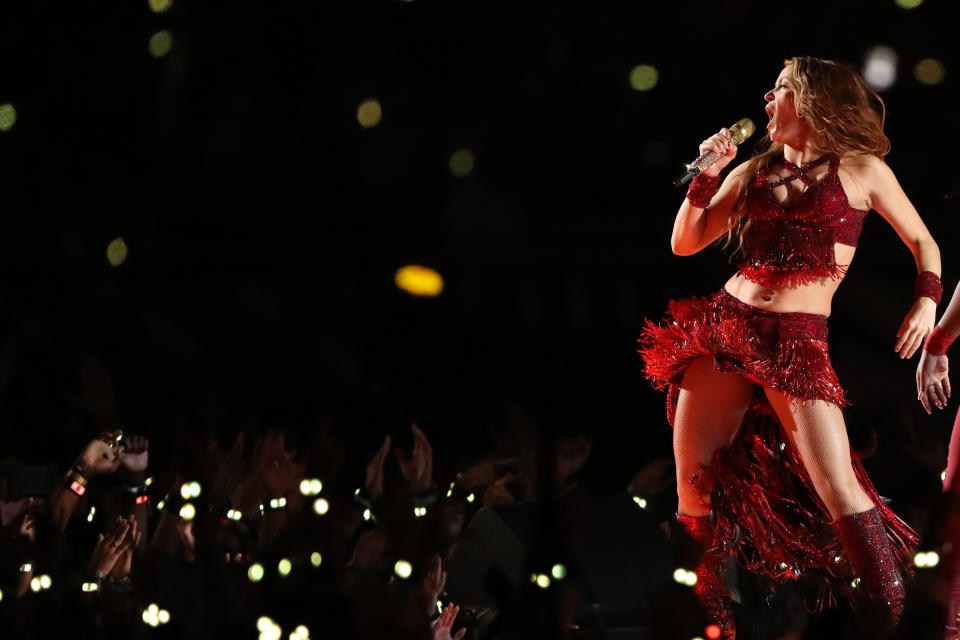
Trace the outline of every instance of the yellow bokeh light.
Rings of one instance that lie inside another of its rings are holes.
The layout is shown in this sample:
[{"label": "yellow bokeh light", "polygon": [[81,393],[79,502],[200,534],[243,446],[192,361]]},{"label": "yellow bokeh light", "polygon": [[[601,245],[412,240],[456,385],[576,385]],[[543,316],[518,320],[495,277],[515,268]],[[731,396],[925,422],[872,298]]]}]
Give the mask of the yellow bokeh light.
[{"label": "yellow bokeh light", "polygon": [[536,583],[540,588],[545,589],[549,587],[551,583],[550,578],[543,574],[538,574],[536,577]]},{"label": "yellow bokeh light", "polygon": [[655,67],[648,65],[637,65],[631,71],[629,77],[630,84],[633,89],[639,91],[647,91],[652,89],[657,85],[659,74]]},{"label": "yellow bokeh light", "polygon": [[286,558],[284,558],[279,561],[278,566],[278,573],[282,576],[288,576],[292,569],[292,564],[290,560]]},{"label": "yellow bokeh light", "polygon": [[925,85],[935,85],[940,83],[944,80],[946,73],[945,67],[941,61],[929,58],[920,61],[914,68],[914,75],[918,82]]},{"label": "yellow bokeh light", "polygon": [[356,116],[360,125],[365,128],[370,128],[379,124],[382,118],[382,109],[380,103],[375,99],[366,99],[358,107]]},{"label": "yellow bokeh light", "polygon": [[919,7],[922,4],[923,0],[895,0],[895,3],[900,7],[906,9],[911,9]]},{"label": "yellow bokeh light", "polygon": [[259,582],[264,576],[265,571],[262,565],[258,563],[254,563],[249,567],[247,572],[248,578],[251,582]]},{"label": "yellow bokeh light", "polygon": [[314,501],[313,508],[316,514],[320,515],[324,515],[328,512],[330,507],[329,503],[326,499],[322,498],[318,498]]},{"label": "yellow bokeh light", "polygon": [[461,149],[454,152],[451,156],[449,162],[449,169],[454,177],[461,178],[465,177],[473,171],[475,164],[474,154],[469,149]]},{"label": "yellow bokeh light", "polygon": [[173,45],[173,38],[172,33],[166,30],[162,30],[152,35],[149,40],[148,46],[148,50],[151,56],[158,58],[165,56],[171,49]]},{"label": "yellow bokeh light", "polygon": [[172,7],[173,0],[148,0],[149,8],[155,13],[162,13],[168,10]]},{"label": "yellow bokeh light", "polygon": [[128,253],[128,248],[123,238],[116,238],[109,243],[106,252],[107,259],[110,265],[114,267],[118,267],[123,264],[127,257]]},{"label": "yellow bokeh light", "polygon": [[17,115],[16,111],[12,104],[8,103],[0,105],[0,131],[8,131],[15,125]]},{"label": "yellow bokeh light", "polygon": [[321,566],[322,562],[322,557],[321,553],[315,551],[311,554],[310,559],[311,565],[315,567]]},{"label": "yellow bokeh light", "polygon": [[567,570],[565,566],[561,564],[555,564],[551,570],[551,574],[554,579],[561,580],[565,578],[567,574]]},{"label": "yellow bokeh light", "polygon": [[442,292],[444,285],[442,277],[438,272],[428,267],[420,265],[408,265],[398,269],[395,275],[395,282],[398,287],[414,296],[429,297],[437,296]]}]

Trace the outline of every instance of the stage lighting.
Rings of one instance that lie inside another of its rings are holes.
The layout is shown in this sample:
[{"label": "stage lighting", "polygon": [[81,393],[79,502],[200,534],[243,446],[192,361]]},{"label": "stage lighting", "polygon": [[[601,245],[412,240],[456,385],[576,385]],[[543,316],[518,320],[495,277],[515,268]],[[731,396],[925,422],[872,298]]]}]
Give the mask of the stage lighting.
[{"label": "stage lighting", "polygon": [[648,65],[638,65],[631,70],[629,76],[629,81],[632,88],[637,91],[648,91],[654,88],[658,81],[658,72],[655,67]]},{"label": "stage lighting", "polygon": [[151,56],[155,58],[160,58],[168,54],[172,47],[173,43],[173,38],[172,33],[166,30],[162,30],[152,35],[149,40],[148,45],[148,50]]},{"label": "stage lighting", "polygon": [[454,177],[461,178],[465,177],[471,173],[475,164],[474,154],[469,149],[461,149],[454,152],[449,159],[449,169]]},{"label": "stage lighting", "polygon": [[358,107],[356,116],[359,123],[363,128],[370,128],[379,124],[382,118],[382,109],[380,103],[375,99],[366,99]]},{"label": "stage lighting", "polygon": [[883,91],[889,88],[897,81],[897,66],[898,58],[896,53],[892,48],[885,46],[877,46],[867,51],[863,71],[863,76],[870,86],[877,91]]}]

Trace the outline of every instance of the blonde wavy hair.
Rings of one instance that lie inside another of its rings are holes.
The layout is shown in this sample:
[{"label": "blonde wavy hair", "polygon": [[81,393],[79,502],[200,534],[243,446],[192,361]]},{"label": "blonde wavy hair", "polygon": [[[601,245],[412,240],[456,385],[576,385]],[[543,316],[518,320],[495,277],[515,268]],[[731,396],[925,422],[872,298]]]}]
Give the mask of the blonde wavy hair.
[{"label": "blonde wavy hair", "polygon": [[[826,154],[843,156],[873,155],[882,159],[890,151],[890,143],[883,131],[886,114],[885,103],[853,67],[843,63],[812,57],[794,57],[784,61],[784,67],[790,69],[794,94],[794,103],[797,115],[806,120],[816,140],[818,148]],[[748,187],[760,170],[768,169],[783,157],[783,143],[772,141],[767,133],[757,144],[755,154],[746,164],[737,201],[733,209],[731,225],[726,237],[725,246],[736,244],[738,250],[742,248],[744,235],[750,224],[745,215],[745,201]]]}]

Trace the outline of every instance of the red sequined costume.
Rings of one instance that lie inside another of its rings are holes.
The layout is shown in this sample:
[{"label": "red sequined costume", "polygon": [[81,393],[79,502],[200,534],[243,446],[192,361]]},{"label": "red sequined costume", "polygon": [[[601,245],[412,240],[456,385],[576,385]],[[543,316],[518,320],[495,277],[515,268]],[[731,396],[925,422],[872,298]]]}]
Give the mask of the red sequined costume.
[{"label": "red sequined costume", "polygon": [[[658,325],[648,321],[639,342],[646,375],[654,387],[667,391],[667,418],[673,426],[681,379],[688,365],[700,357],[713,355],[716,371],[739,373],[759,386],[733,446],[718,452],[713,463],[690,479],[700,493],[710,495],[716,526],[716,545],[727,545],[743,567],[783,582],[811,572],[822,579],[821,603],[832,602],[836,593],[851,596],[851,576],[863,572],[852,549],[840,551],[830,513],[818,496],[798,452],[791,445],[760,387],[772,388],[798,400],[819,399],[845,407],[845,394],[830,363],[827,341],[827,317],[805,313],[775,313],[748,305],[723,290],[709,298],[691,298],[670,302],[666,321]],[[826,278],[841,278],[847,266],[835,263],[834,242],[856,246],[866,212],[850,207],[837,175],[838,158],[830,156],[800,167],[784,162],[791,176],[770,182],[761,171],[749,188],[745,203],[750,221],[744,240],[744,259],[737,267],[748,280],[773,288],[794,286]],[[910,572],[910,552],[918,536],[882,502],[856,456],[852,465],[860,484],[876,506],[877,525],[862,529],[888,538],[897,572],[902,576]],[[798,205],[786,209],[771,193],[778,184],[801,178],[808,186]],[[829,161],[829,170],[818,182],[805,175],[811,167]],[[837,537],[849,534],[840,528],[861,514],[838,520]]]}]

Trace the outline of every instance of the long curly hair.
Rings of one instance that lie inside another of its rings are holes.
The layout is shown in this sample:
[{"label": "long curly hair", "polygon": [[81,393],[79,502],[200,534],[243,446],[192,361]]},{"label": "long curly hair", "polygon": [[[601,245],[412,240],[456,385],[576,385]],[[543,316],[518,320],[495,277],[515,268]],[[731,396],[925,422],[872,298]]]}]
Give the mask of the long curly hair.
[{"label": "long curly hair", "polygon": [[[883,131],[887,109],[882,99],[866,82],[856,70],[848,64],[808,56],[791,58],[784,61],[784,66],[790,70],[794,89],[794,103],[797,115],[806,120],[820,150],[840,157],[870,154],[882,158],[890,151],[890,143]],[[769,168],[783,156],[783,143],[772,141],[768,133],[757,144],[754,156],[747,162],[726,240],[726,247],[736,243],[738,251],[742,246],[744,234],[749,226],[749,220],[745,215],[745,204],[747,188],[760,170]]]}]

